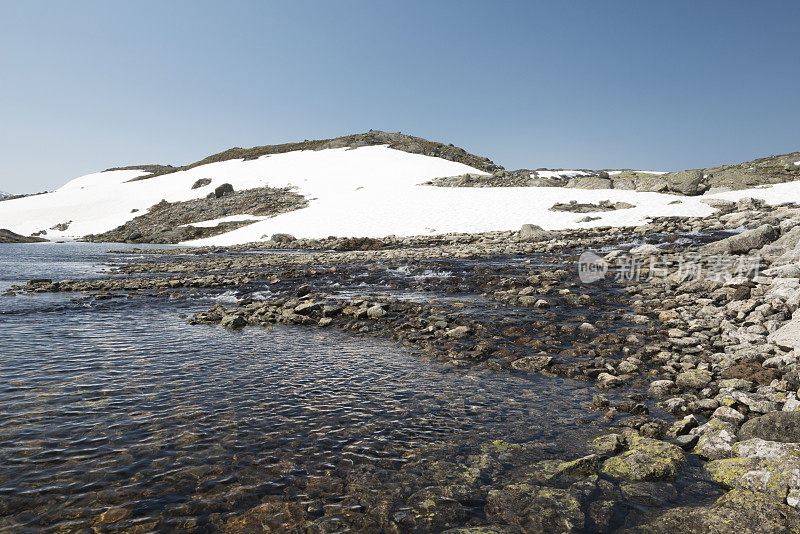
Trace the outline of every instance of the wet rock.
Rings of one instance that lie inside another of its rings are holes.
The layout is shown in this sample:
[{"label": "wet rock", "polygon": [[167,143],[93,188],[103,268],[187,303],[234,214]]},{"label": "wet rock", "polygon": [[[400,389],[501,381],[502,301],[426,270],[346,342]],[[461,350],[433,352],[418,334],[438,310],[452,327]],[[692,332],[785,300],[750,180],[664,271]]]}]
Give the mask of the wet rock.
[{"label": "wet rock", "polygon": [[606,455],[614,455],[623,450],[625,442],[623,438],[620,434],[609,434],[607,435],[601,436],[593,440],[592,446],[599,454]]},{"label": "wet rock", "polygon": [[619,387],[623,384],[623,380],[615,376],[605,372],[602,372],[597,377],[598,387],[605,389],[609,389]]},{"label": "wet rock", "polygon": [[671,390],[675,386],[675,382],[671,380],[657,380],[650,383],[649,391],[654,397],[659,398],[663,398],[670,394]]},{"label": "wet rock", "polygon": [[492,490],[489,494],[485,508],[486,517],[492,521],[500,521],[516,528],[525,533],[560,533],[581,530],[585,524],[585,517],[581,509],[581,503],[575,495],[568,490],[525,484],[512,484],[501,489]]},{"label": "wet rock", "polygon": [[672,484],[665,482],[636,482],[632,483],[624,483],[620,485],[620,489],[624,498],[629,501],[639,505],[653,507],[660,507],[677,498],[677,492],[675,488]]},{"label": "wet rock", "polygon": [[246,326],[247,322],[242,316],[238,315],[225,315],[220,322],[221,326],[231,329],[240,329]]},{"label": "wet rock", "polygon": [[516,360],[511,363],[511,367],[517,370],[533,373],[537,373],[551,364],[553,358],[549,356],[527,356]]},{"label": "wet rock", "polygon": [[687,451],[693,449],[696,445],[699,439],[698,435],[684,434],[676,437],[673,441],[674,444],[678,446],[682,449]]},{"label": "wet rock", "polygon": [[643,437],[631,436],[628,440],[629,450],[604,462],[602,472],[610,476],[631,481],[654,481],[674,478],[685,462],[685,454],[679,447],[665,442]]}]

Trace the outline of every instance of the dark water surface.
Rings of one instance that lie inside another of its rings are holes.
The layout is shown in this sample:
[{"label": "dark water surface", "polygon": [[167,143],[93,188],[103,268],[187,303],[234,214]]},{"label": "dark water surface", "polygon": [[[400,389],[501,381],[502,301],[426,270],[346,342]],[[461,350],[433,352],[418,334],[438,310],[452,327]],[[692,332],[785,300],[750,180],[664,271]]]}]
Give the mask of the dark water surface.
[{"label": "dark water surface", "polygon": [[[181,316],[208,308],[212,295],[195,295],[177,299],[147,298],[70,301],[78,295],[0,296],[0,532],[102,530],[214,530],[214,524],[251,508],[269,496],[298,496],[316,474],[346,478],[348,469],[371,465],[397,473],[411,451],[442,442],[472,447],[494,440],[541,443],[541,455],[577,456],[591,428],[579,423],[594,392],[587,383],[482,370],[454,370],[385,341],[357,338],[341,332],[302,327],[250,328],[234,333],[217,327],[189,326]],[[0,245],[1,290],[30,278],[77,279],[97,276],[103,265],[116,259],[105,244]],[[320,499],[320,506],[335,506],[336,489]]]}]

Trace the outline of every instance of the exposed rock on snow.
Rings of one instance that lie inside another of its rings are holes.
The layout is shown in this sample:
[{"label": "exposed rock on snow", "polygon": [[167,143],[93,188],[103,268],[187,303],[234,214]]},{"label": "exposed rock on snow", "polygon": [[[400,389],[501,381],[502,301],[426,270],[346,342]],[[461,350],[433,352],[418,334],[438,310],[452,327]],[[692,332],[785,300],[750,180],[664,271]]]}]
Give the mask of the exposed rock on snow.
[{"label": "exposed rock on snow", "polygon": [[28,237],[17,234],[6,229],[0,229],[0,243],[26,243],[45,242],[48,240],[43,238],[37,237]]}]

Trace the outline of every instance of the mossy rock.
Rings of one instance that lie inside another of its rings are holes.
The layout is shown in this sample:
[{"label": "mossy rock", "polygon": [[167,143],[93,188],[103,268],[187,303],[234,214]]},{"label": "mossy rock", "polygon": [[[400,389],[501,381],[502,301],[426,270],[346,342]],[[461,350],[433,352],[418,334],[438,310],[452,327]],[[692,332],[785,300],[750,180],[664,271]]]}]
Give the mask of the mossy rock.
[{"label": "mossy rock", "polygon": [[746,490],[734,489],[709,506],[693,507],[682,507],[671,509],[646,524],[627,530],[632,533],[663,534],[729,534],[733,531],[751,534],[766,534],[800,532],[800,514],[789,506],[765,494]]},{"label": "mossy rock", "polygon": [[684,465],[686,459],[683,450],[672,444],[648,438],[638,437],[633,437],[628,439],[630,450],[606,461],[603,465],[602,472],[610,476],[631,481],[653,481],[673,479]]}]

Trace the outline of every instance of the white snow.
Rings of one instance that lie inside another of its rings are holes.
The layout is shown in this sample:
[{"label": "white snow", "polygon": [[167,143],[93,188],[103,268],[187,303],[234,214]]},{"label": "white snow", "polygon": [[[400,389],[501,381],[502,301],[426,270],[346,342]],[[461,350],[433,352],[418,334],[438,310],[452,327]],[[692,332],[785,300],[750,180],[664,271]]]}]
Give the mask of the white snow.
[{"label": "white snow", "polygon": [[[46,228],[48,238],[76,237],[111,230],[145,211],[163,199],[171,202],[202,198],[221,183],[231,183],[237,191],[268,185],[274,187],[293,186],[310,201],[307,208],[271,217],[230,216],[194,224],[194,226],[213,226],[226,221],[256,219],[253,223],[228,233],[188,243],[194,245],[226,245],[264,240],[276,233],[287,233],[298,237],[414,235],[518,229],[524,223],[537,224],[548,230],[574,227],[639,225],[656,216],[707,216],[715,210],[701,201],[710,198],[737,199],[750,196],[774,203],[800,199],[800,181],[770,187],[692,197],[621,190],[592,190],[553,188],[449,188],[417,185],[434,178],[481,172],[465,165],[427,156],[411,154],[379,146],[295,152],[266,156],[253,160],[232,160],[200,166],[186,171],[130,182],[131,178],[145,174],[139,171],[111,171],[84,176],[72,181],[53,193],[0,202],[0,227],[26,235]],[[549,211],[553,204],[572,200],[595,203],[601,200],[622,201],[634,204],[635,208],[589,214],[599,220],[577,223],[588,214]],[[199,178],[211,178],[211,184],[194,190],[190,188]],[[50,230],[55,224],[72,221],[67,231]],[[551,171],[557,173],[582,171]]]},{"label": "white snow", "polygon": [[[300,151],[266,156],[253,160],[231,160],[199,166],[189,170],[131,182],[131,178],[148,174],[137,170],[100,172],[80,177],[51,193],[7,201],[0,204],[0,226],[24,235],[46,229],[48,238],[78,237],[110,230],[143,213],[163,199],[172,202],[202,198],[219,185],[230,182],[236,191],[269,185],[275,187],[294,186],[308,198],[335,204],[338,197],[395,187],[407,187],[439,177],[468,173],[484,174],[468,166],[442,159],[407,153],[382,146],[371,146],[354,149],[335,149],[316,151]],[[211,184],[195,189],[190,188],[199,178],[212,178]],[[73,221],[65,231],[52,230],[53,225]]]}]

